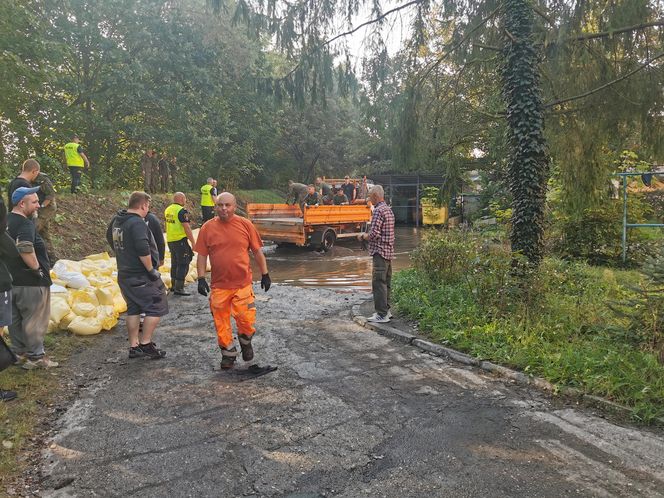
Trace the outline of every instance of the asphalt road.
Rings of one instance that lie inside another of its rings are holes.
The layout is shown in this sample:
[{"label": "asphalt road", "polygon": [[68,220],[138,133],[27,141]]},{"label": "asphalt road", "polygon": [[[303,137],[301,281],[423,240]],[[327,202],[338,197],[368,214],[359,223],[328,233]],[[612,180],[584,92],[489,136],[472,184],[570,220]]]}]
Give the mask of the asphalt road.
[{"label": "asphalt road", "polygon": [[196,496],[233,497],[237,496],[342,497],[520,496],[535,497],[584,496],[664,496],[664,436],[659,432],[616,425],[583,410],[553,404],[537,390],[519,387],[476,370],[418,352],[359,326],[350,320],[350,308],[366,295],[340,294],[325,290],[277,286],[258,297],[258,334],[255,341],[257,363],[279,365],[277,372],[245,382],[217,368],[220,358],[206,301],[199,295],[172,301],[172,310],[155,339],[169,354],[163,361],[128,360],[122,327],[76,360],[82,378],[94,378],[56,424],[56,433],[43,458],[44,496]]}]

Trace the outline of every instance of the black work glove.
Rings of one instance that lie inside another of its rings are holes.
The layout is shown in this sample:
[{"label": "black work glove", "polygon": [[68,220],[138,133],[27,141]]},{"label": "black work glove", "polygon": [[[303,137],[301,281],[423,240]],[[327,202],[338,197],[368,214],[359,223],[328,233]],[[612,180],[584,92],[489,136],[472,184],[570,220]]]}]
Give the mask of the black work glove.
[{"label": "black work glove", "polygon": [[204,296],[207,296],[210,291],[210,288],[205,278],[206,277],[199,277],[198,280],[198,293]]},{"label": "black work glove", "polygon": [[271,279],[268,273],[262,275],[261,282],[261,288],[266,292],[268,291],[271,285]]},{"label": "black work glove", "polygon": [[153,268],[147,273],[149,280],[154,282],[155,281],[159,280],[161,277],[161,276],[157,269]]}]

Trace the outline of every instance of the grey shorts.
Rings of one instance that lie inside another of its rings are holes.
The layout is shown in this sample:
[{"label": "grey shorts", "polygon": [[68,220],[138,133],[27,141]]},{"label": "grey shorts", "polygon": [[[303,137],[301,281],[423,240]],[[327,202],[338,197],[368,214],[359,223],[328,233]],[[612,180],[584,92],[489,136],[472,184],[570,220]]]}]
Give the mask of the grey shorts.
[{"label": "grey shorts", "polygon": [[152,281],[145,276],[118,276],[118,284],[122,294],[127,304],[127,315],[137,315],[144,314],[149,317],[160,317],[169,314],[166,288],[162,280]]},{"label": "grey shorts", "polygon": [[11,290],[7,291],[0,292],[0,327],[12,325],[12,295]]}]

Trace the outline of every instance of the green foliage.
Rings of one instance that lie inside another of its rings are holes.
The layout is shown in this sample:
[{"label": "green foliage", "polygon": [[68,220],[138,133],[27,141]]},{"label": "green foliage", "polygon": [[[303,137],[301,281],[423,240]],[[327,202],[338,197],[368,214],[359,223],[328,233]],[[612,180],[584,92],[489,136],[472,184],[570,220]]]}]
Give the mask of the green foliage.
[{"label": "green foliage", "polygon": [[420,329],[436,340],[481,358],[499,362],[545,378],[557,384],[575,387],[631,406],[634,418],[646,423],[664,415],[664,368],[650,349],[636,347],[616,331],[629,331],[624,319],[616,316],[607,305],[611,302],[631,300],[640,296],[630,288],[641,279],[637,272],[602,269],[588,266],[584,263],[545,258],[537,271],[515,277],[512,268],[512,257],[501,241],[487,240],[478,234],[453,234],[443,233],[431,235],[415,255],[415,268],[398,273],[393,284],[394,299],[399,311],[418,321]]},{"label": "green foliage", "polygon": [[664,365],[664,248],[660,248],[659,255],[648,258],[640,271],[644,278],[638,285],[630,288],[636,294],[631,298],[615,304],[611,307],[618,316],[627,320],[624,336],[629,339],[636,345],[644,348],[658,355],[659,362]]},{"label": "green foliage", "polygon": [[[564,210],[558,210],[559,204],[554,204],[551,238],[553,251],[563,257],[581,258],[592,264],[622,265],[622,232],[623,202],[616,200],[605,200],[603,207],[587,208],[573,216],[566,215]],[[628,254],[631,262],[640,262],[655,251],[660,241],[651,239],[646,230],[630,229],[628,233]],[[645,223],[653,211],[642,199],[641,195],[631,194],[628,198],[628,222],[633,223]]]}]

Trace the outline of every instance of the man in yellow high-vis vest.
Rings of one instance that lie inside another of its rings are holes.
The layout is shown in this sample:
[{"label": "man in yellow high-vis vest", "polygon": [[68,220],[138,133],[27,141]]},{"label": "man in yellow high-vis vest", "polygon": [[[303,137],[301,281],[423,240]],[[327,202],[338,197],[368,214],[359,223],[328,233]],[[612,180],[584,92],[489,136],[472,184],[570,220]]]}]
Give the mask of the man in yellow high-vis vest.
[{"label": "man in yellow high-vis vest", "polygon": [[76,193],[81,182],[81,176],[84,168],[90,168],[90,164],[85,152],[80,143],[79,136],[74,135],[71,142],[65,144],[64,148],[65,162],[70,172],[71,178],[71,188],[70,190],[72,194]]},{"label": "man in yellow high-vis vest", "polygon": [[166,233],[166,237],[171,256],[171,271],[172,289],[175,295],[184,296],[189,296],[190,294],[184,291],[184,287],[185,279],[189,271],[189,265],[193,257],[192,247],[196,243],[190,225],[190,219],[189,214],[185,207],[186,201],[185,193],[178,192],[173,195],[173,203],[168,206],[165,211]]},{"label": "man in yellow high-vis vest", "polygon": [[214,178],[208,178],[206,184],[201,187],[201,203],[202,219],[203,223],[213,218],[214,218],[215,194],[216,190],[214,184]]}]

